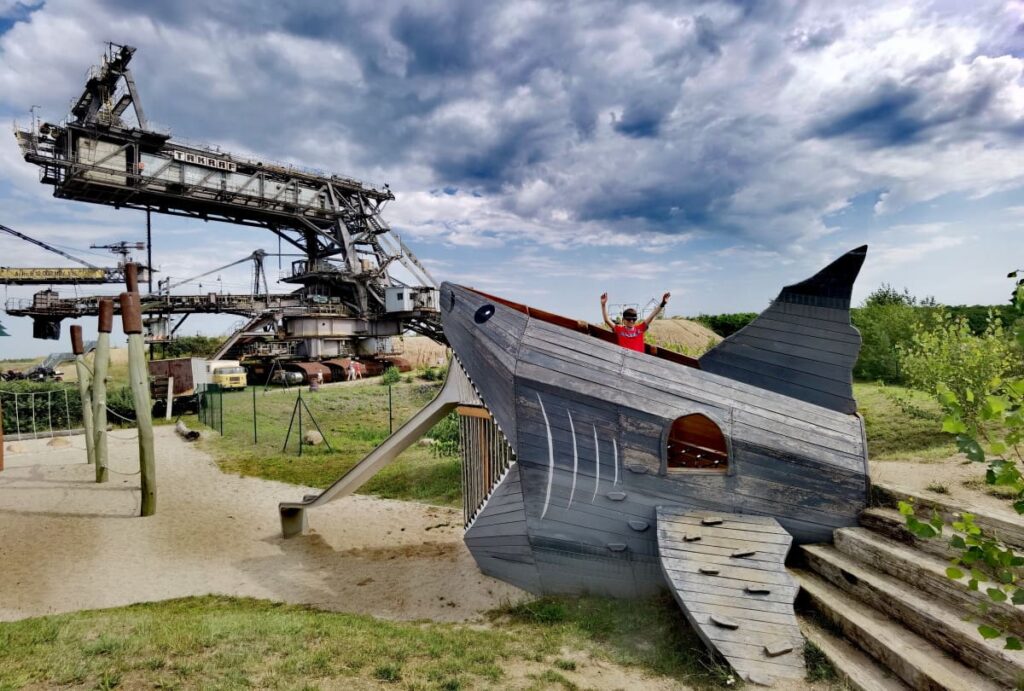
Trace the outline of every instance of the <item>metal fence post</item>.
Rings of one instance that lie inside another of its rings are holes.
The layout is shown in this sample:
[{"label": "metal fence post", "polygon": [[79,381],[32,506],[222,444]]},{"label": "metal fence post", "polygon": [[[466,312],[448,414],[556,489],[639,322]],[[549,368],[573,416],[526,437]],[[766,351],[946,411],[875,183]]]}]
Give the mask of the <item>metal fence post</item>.
[{"label": "metal fence post", "polygon": [[257,421],[256,392],[255,385],[252,389],[252,401],[253,423],[253,433],[254,445],[258,444]]}]

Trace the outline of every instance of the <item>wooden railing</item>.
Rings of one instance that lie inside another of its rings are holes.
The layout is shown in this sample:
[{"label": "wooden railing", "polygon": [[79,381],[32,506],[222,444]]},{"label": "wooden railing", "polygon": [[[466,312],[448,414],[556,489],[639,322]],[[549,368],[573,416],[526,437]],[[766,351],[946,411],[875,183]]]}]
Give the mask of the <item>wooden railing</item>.
[{"label": "wooden railing", "polygon": [[469,526],[515,459],[514,453],[506,438],[498,428],[488,411],[484,407],[459,406],[459,422],[464,512],[464,525]]}]

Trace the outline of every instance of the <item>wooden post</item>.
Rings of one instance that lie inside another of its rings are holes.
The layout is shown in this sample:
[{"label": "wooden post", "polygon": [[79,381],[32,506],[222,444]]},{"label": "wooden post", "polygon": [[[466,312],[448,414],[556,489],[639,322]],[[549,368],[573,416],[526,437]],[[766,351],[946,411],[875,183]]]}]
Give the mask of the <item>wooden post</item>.
[{"label": "wooden post", "polygon": [[93,396],[96,475],[96,483],[104,483],[108,481],[107,406],[106,384],[109,363],[110,335],[113,323],[113,299],[106,298],[99,301],[98,337],[94,358]]},{"label": "wooden post", "polygon": [[82,329],[80,325],[72,325],[70,329],[73,353],[75,354],[75,361],[81,400],[83,424],[86,440],[87,462],[91,464],[95,463],[95,443],[93,419],[93,408],[91,398],[91,377],[85,361],[84,346],[82,335]]},{"label": "wooden post", "polygon": [[172,412],[174,395],[174,376],[169,376],[167,382],[167,396],[165,410],[165,419],[170,420],[172,416]]},{"label": "wooden post", "polygon": [[[153,435],[151,403],[148,380],[148,370],[145,358],[145,345],[142,334],[142,323],[138,292],[127,292],[120,295],[123,328],[128,337],[129,374],[137,422],[141,483],[141,516],[154,515],[156,510],[155,452]],[[127,284],[133,286],[132,277],[128,276]],[[134,284],[137,289],[137,276],[134,276]]]}]

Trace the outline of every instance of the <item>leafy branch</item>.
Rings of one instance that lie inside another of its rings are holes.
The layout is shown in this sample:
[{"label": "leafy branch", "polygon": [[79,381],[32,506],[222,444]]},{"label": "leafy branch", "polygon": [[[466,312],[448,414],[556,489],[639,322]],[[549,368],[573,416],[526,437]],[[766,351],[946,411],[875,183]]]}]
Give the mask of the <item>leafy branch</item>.
[{"label": "leafy branch", "polygon": [[[957,447],[971,462],[988,463],[985,476],[987,484],[1009,488],[1014,494],[1013,507],[1018,514],[1024,514],[1024,477],[1020,471],[1024,460],[1024,377],[1004,379],[1000,371],[979,387],[977,375],[994,371],[983,362],[985,348],[965,336],[962,324],[943,319],[935,334],[918,338],[920,365],[924,365],[927,355],[941,352],[947,364],[970,364],[975,377],[973,382],[963,377],[964,369],[934,367],[938,399],[944,410],[942,431],[955,435]],[[985,639],[999,638],[1005,634],[1009,624],[990,604],[1011,603],[1015,606],[1024,604],[1024,558],[976,524],[974,514],[963,513],[948,524],[950,530],[949,545],[954,555],[945,573],[949,579],[966,582],[967,588],[976,591],[984,590],[988,599],[978,612],[987,620],[978,626],[978,632]],[[905,516],[907,529],[919,538],[930,539],[941,536],[947,526],[943,516],[936,510],[925,521],[918,517],[911,502],[899,502],[899,511]],[[1012,301],[1018,315],[1024,315],[1024,282],[1023,278],[1016,283]],[[1013,332],[1018,348],[1024,348],[1024,320],[1018,319]],[[1018,636],[1006,635],[1005,649],[1020,650],[1024,647]],[[1002,337],[1001,324],[991,324],[983,338],[994,340]],[[1010,349],[988,348],[997,355],[992,360],[1004,361]]]}]

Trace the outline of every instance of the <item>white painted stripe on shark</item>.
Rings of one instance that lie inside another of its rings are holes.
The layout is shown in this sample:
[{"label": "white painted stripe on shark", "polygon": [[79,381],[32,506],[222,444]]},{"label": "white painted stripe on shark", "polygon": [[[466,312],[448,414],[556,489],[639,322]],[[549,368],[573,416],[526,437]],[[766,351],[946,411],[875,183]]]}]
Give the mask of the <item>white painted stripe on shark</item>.
[{"label": "white painted stripe on shark", "polygon": [[547,485],[544,504],[541,517],[542,520],[546,514],[550,500],[551,495],[554,467],[553,443],[551,430],[542,399],[539,393],[536,394],[538,398],[546,428],[547,440],[549,455],[549,459]]},{"label": "white painted stripe on shark", "polygon": [[594,493],[592,499],[592,504],[595,500],[599,489],[600,477],[600,463],[599,444],[596,426],[592,425],[595,447],[595,482]]},{"label": "white painted stripe on shark", "polygon": [[617,442],[615,438],[612,439],[614,462],[614,479],[613,486],[617,486],[619,483],[619,466],[617,446]]},{"label": "white painted stripe on shark", "polygon": [[567,508],[571,507],[574,495],[577,480],[578,462],[577,441],[576,439],[574,425],[570,410],[567,409],[568,418],[572,437],[573,459],[573,471],[570,495]]}]

